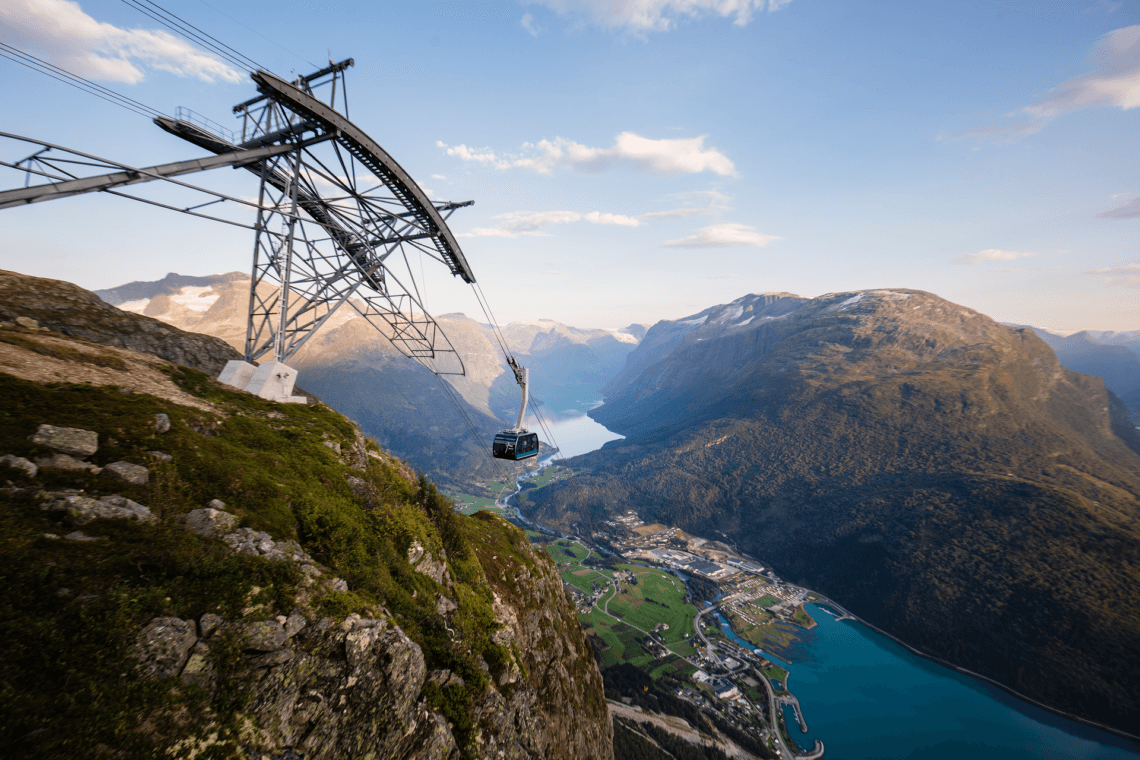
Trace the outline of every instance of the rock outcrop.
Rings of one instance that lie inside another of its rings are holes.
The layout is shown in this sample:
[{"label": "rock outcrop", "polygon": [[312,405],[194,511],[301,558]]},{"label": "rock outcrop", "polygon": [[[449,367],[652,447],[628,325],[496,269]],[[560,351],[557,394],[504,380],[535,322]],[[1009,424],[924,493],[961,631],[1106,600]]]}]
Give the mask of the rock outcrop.
[{"label": "rock outcrop", "polygon": [[[70,384],[0,372],[6,414],[0,417],[0,443],[7,486],[0,488],[0,565],[6,569],[0,600],[7,616],[0,637],[6,656],[2,675],[9,714],[0,730],[0,744],[10,758],[99,756],[113,747],[127,757],[317,758],[470,759],[488,757],[569,760],[612,759],[612,731],[597,667],[550,559],[533,551],[522,532],[492,514],[462,518],[427,480],[362,436],[352,423],[323,405],[285,409],[223,388],[200,374],[116,349],[116,360],[150,362],[189,400],[87,383]],[[74,469],[37,467],[29,458],[47,453],[77,462]],[[10,346],[24,345],[29,327],[0,327]],[[69,338],[54,335],[55,363],[67,362]],[[71,435],[37,434],[45,417]],[[50,315],[34,311],[35,319],[50,326]]]}]

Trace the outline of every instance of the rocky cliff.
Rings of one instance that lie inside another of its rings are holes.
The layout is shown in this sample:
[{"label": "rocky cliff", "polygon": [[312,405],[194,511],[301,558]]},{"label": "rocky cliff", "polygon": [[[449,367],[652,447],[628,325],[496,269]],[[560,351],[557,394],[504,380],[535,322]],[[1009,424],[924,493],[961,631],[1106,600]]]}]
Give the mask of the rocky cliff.
[{"label": "rocky cliff", "polygon": [[[6,311],[21,320],[0,324],[0,533],[0,702],[5,705],[0,741],[5,757],[480,758],[612,758],[612,731],[596,665],[551,561],[531,548],[522,532],[487,512],[468,519],[456,514],[431,483],[366,439],[348,420],[323,405],[278,405],[225,388],[203,373],[142,353],[46,330],[18,308],[36,293],[21,293],[8,275]],[[190,336],[180,348],[178,331],[165,326],[155,350],[202,354],[209,367],[210,339]],[[80,292],[70,291],[95,337],[106,338],[115,330]],[[126,335],[147,335],[150,321],[120,312],[111,319],[138,320]]]}]

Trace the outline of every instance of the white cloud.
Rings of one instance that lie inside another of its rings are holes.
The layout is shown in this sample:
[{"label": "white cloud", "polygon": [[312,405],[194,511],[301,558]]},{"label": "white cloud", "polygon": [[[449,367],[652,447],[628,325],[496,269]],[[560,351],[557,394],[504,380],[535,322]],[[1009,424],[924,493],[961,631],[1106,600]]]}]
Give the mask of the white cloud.
[{"label": "white cloud", "polygon": [[1103,36],[1093,47],[1089,57],[1096,63],[1093,71],[1066,80],[1052,90],[1046,99],[1022,109],[1030,118],[1015,123],[986,127],[943,139],[960,139],[964,138],[1010,140],[1040,131],[1048,121],[1062,114],[1094,106],[1110,106],[1126,110],[1140,106],[1140,24],[1115,30]]},{"label": "white cloud", "polygon": [[736,26],[746,26],[757,12],[772,12],[788,4],[792,0],[531,0],[531,4],[543,5],[564,17],[587,22],[608,29],[619,29],[637,33],[669,31],[684,19],[698,20],[710,16],[732,19]]},{"label": "white cloud", "polygon": [[531,35],[537,37],[543,30],[537,23],[534,18],[533,14],[528,12],[523,15],[520,23]]},{"label": "white cloud", "polygon": [[164,31],[139,29],[128,30],[100,22],[83,12],[79,4],[65,0],[4,0],[0,5],[0,35],[7,43],[83,77],[134,84],[145,78],[144,68],[167,71],[181,77],[192,77],[211,83],[219,80],[234,83],[243,81],[243,75],[219,59]]},{"label": "white cloud", "polygon": [[1032,252],[1021,252],[1009,251],[998,249],[985,249],[974,253],[958,257],[954,259],[954,263],[966,264],[970,265],[993,261],[1009,261],[1036,255]]},{"label": "white cloud", "polygon": [[636,218],[644,220],[689,218],[697,216],[717,213],[732,209],[728,204],[732,197],[712,190],[676,194],[670,197],[676,199],[680,199],[684,202],[691,202],[691,200],[702,200],[706,202],[706,206],[685,206],[668,210],[641,214]]},{"label": "white cloud", "polygon": [[668,175],[698,173],[709,171],[722,176],[734,176],[736,172],[733,162],[717,149],[704,147],[705,137],[666,139],[644,138],[629,131],[619,134],[611,148],[591,147],[560,137],[535,143],[524,143],[522,154],[497,154],[489,148],[471,148],[465,145],[449,146],[438,140],[436,146],[444,149],[448,155],[498,169],[523,168],[542,174],[552,174],[557,167],[569,167],[583,171],[600,172],[616,164],[626,164],[637,170],[655,174]]},{"label": "white cloud", "polygon": [[1098,63],[1093,72],[1068,79],[1053,90],[1049,98],[1024,110],[1037,118],[1049,118],[1063,113],[1096,105],[1115,106],[1126,110],[1140,106],[1140,24],[1115,30],[1105,35],[1094,46],[1090,56]]},{"label": "white cloud", "polygon": [[1133,288],[1140,288],[1140,264],[1132,263],[1123,266],[1096,270],[1086,272],[1086,274],[1100,275],[1108,277],[1107,284]]},{"label": "white cloud", "polygon": [[700,228],[694,235],[662,243],[667,247],[677,247],[696,248],[742,246],[750,246],[761,247],[781,238],[774,236],[764,235],[756,232],[754,227],[736,223],[721,223]]},{"label": "white cloud", "polygon": [[459,234],[458,237],[498,237],[549,236],[544,228],[553,224],[563,224],[581,221],[595,224],[637,227],[641,224],[637,218],[623,215],[595,211],[584,214],[572,211],[556,211],[534,212],[519,211],[499,215],[493,218],[502,221],[494,228],[476,228],[467,233]]},{"label": "white cloud", "polygon": [[1101,213],[1096,216],[1103,218],[1123,219],[1140,218],[1140,197],[1127,202],[1120,206]]}]

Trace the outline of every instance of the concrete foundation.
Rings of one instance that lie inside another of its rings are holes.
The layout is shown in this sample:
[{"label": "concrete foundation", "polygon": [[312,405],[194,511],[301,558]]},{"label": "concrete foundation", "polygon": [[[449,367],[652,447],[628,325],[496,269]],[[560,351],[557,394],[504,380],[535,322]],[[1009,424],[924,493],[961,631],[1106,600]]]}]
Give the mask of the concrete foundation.
[{"label": "concrete foundation", "polygon": [[245,390],[257,367],[251,363],[239,360],[228,361],[217,379],[221,382],[242,390]]},{"label": "concrete foundation", "polygon": [[307,397],[292,394],[298,371],[280,362],[267,362],[257,366],[244,361],[230,360],[218,377],[219,381],[254,394],[262,398],[280,403],[307,403]]}]

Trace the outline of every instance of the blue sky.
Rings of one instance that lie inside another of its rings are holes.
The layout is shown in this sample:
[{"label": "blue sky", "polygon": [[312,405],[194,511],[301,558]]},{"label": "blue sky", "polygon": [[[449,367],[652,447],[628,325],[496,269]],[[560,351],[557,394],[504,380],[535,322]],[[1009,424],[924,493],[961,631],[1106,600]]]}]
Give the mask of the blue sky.
[{"label": "blue sky", "polygon": [[[678,318],[750,292],[787,291],[806,296],[883,286],[925,289],[999,319],[1060,330],[1140,330],[1140,10],[1138,2],[837,2],[833,0],[548,0],[544,2],[238,3],[164,0],[159,4],[283,77],[351,56],[349,114],[437,198],[477,201],[453,216],[451,225],[501,321],[550,318],[586,328]],[[102,289],[132,280],[248,269],[253,234],[110,197],[84,197],[0,211],[0,266]],[[122,1],[7,0],[0,9],[0,41],[95,80],[163,112],[183,106],[228,125],[232,105],[256,94],[248,76],[196,49]],[[6,96],[0,131],[32,136],[136,166],[190,158],[197,153],[141,117],[1,58]],[[435,313],[479,311],[469,290],[429,272],[427,305]],[[192,180],[239,196],[256,193],[254,178],[223,169]],[[24,146],[1,140],[2,160],[22,159]],[[4,173],[5,188],[22,182]]]}]

